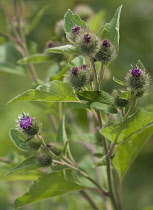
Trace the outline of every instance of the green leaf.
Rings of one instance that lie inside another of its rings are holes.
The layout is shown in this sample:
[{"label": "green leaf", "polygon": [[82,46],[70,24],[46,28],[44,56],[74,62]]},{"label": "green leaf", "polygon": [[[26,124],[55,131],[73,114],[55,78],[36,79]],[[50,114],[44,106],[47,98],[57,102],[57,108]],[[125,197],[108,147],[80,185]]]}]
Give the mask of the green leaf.
[{"label": "green leaf", "polygon": [[80,16],[73,14],[73,13],[69,8],[68,10],[64,16],[64,27],[65,33],[67,33],[71,32],[71,30],[74,26],[78,25],[79,26],[83,26],[84,28],[88,28],[87,27],[84,21],[82,20],[81,20]]},{"label": "green leaf", "polygon": [[113,75],[113,81],[114,81],[118,84],[124,86],[125,86],[125,85],[124,81],[123,81],[116,79]]},{"label": "green leaf", "polygon": [[112,125],[100,130],[100,132],[104,137],[113,142],[117,144],[118,143],[122,142],[129,139],[130,137],[138,132],[143,131],[143,129],[144,129],[153,124],[153,114],[152,112],[148,112],[141,108],[139,108],[136,113],[127,118],[126,120],[118,124]]},{"label": "green leaf", "polygon": [[102,25],[104,24],[104,20],[105,12],[106,11],[102,10],[101,11],[97,13],[94,15],[93,16],[93,17],[88,20],[90,21],[87,21],[87,23],[88,27],[92,30],[91,31],[97,32],[101,26]]},{"label": "green leaf", "polygon": [[77,102],[79,101],[75,95],[71,87],[66,83],[60,82],[62,81],[56,81],[55,79],[55,81],[44,84],[46,85],[41,85],[36,88],[37,89],[32,89],[28,90],[12,99],[12,100],[8,102],[8,104],[11,103],[21,101],[36,101],[53,102],[65,102],[70,101]]},{"label": "green leaf", "polygon": [[19,131],[15,129],[10,129],[9,135],[12,141],[20,150],[25,151],[29,151],[29,148],[26,146],[25,141],[23,138],[23,137]]},{"label": "green leaf", "polygon": [[63,80],[64,75],[67,71],[68,67],[67,66],[63,68],[58,74],[54,75],[53,74],[50,78],[50,82],[56,80]]},{"label": "green leaf", "polygon": [[145,71],[146,69],[140,60],[138,60],[137,65],[141,70]]},{"label": "green leaf", "polygon": [[37,54],[34,54],[27,57],[25,57],[17,61],[19,62],[16,63],[21,64],[36,63],[34,64],[41,63],[51,61],[51,56],[46,54],[42,54],[41,53]]},{"label": "green leaf", "polygon": [[55,172],[41,177],[33,183],[28,192],[23,195],[22,196],[17,198],[15,202],[15,209],[19,208],[20,207],[31,203],[36,202],[62,194],[74,191],[83,189],[84,187],[68,179],[63,171],[58,171],[60,172]]},{"label": "green leaf", "polygon": [[52,5],[48,5],[44,7],[38,12],[37,12],[35,16],[30,23],[26,28],[25,32],[26,34],[30,34],[35,27],[36,27],[40,20],[46,12],[46,10]]},{"label": "green leaf", "polygon": [[57,139],[56,140],[62,143],[66,143],[67,139],[67,137],[65,127],[65,116],[63,116],[62,120],[60,122],[59,127],[57,133]]},{"label": "green leaf", "polygon": [[117,113],[117,111],[115,107],[113,105],[113,98],[107,93],[103,91],[80,91],[78,94],[79,99],[89,107],[99,110],[102,110],[107,113]]},{"label": "green leaf", "polygon": [[65,103],[70,107],[76,109],[85,109],[89,108],[86,104],[82,103],[69,102]]},{"label": "green leaf", "polygon": [[11,170],[9,171],[7,175],[9,175],[13,173],[21,171],[26,169],[27,170],[32,170],[40,167],[36,164],[36,156],[33,156],[25,160],[20,164]]},{"label": "green leaf", "polygon": [[119,97],[122,99],[124,99],[129,100],[131,95],[130,91],[128,91],[118,90]]},{"label": "green leaf", "polygon": [[105,24],[105,26],[100,29],[98,33],[98,34],[102,39],[106,39],[110,40],[115,47],[118,52],[119,48],[119,37],[120,39],[119,28],[120,15],[122,7],[122,6],[120,6],[117,10],[114,16],[110,22]]},{"label": "green leaf", "polygon": [[104,155],[99,161],[94,163],[94,167],[98,167],[106,165],[106,157]]},{"label": "green leaf", "polygon": [[[145,144],[150,137],[152,136],[153,132],[153,122],[151,121],[151,117],[153,120],[153,113],[147,112],[146,111],[146,115],[144,115],[142,113],[142,119],[138,118],[136,122],[135,123],[137,124],[147,124],[147,125],[142,129],[139,130],[132,135],[127,138],[118,148],[113,159],[113,164],[119,175],[122,179],[123,179],[126,173],[136,157],[142,149]],[[148,122],[150,121],[150,124],[148,124],[147,123],[148,120]],[[143,115],[144,116],[144,120],[143,117]],[[130,127],[132,130],[131,126]],[[150,120],[149,119],[150,117]]]},{"label": "green leaf", "polygon": [[64,54],[68,54],[72,55],[73,54],[79,54],[79,52],[75,46],[71,45],[65,45],[63,46],[55,47],[47,49],[46,52],[47,53],[55,53]]},{"label": "green leaf", "polygon": [[77,56],[79,57],[75,57],[70,63],[70,65],[75,66],[75,67],[83,65],[85,62],[85,60],[83,56]]}]

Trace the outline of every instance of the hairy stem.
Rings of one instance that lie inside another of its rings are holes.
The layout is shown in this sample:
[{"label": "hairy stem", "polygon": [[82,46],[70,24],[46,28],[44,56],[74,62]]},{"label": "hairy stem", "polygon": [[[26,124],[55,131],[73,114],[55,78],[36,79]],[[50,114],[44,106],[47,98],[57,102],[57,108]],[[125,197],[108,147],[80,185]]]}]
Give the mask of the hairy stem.
[{"label": "hairy stem", "polygon": [[[108,189],[109,187],[110,198],[112,202],[112,204],[114,208],[114,210],[118,210],[118,207],[113,193],[113,189],[112,176],[110,156],[108,154],[108,150],[107,143],[104,137],[102,135],[102,144],[104,148],[106,159],[106,165],[107,173]],[[95,78],[96,76],[95,81],[95,91],[99,91],[99,87],[97,74],[94,62],[92,58],[89,60],[91,60],[91,64],[94,72]],[[98,117],[100,128],[102,128],[103,127],[102,120],[101,112],[98,110],[96,110],[97,115]]]},{"label": "hairy stem", "polygon": [[99,90],[99,86],[98,81],[97,72],[95,66],[95,64],[93,58],[90,58],[92,68],[94,73],[94,77],[95,89],[97,92]]}]

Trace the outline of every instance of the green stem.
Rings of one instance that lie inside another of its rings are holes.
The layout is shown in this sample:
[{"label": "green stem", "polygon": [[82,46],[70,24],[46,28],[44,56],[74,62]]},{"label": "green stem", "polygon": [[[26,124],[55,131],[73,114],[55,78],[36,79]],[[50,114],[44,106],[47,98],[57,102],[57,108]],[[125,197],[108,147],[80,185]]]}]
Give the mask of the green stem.
[{"label": "green stem", "polygon": [[[117,204],[113,193],[113,187],[111,172],[111,165],[110,156],[108,154],[108,149],[106,141],[104,137],[102,135],[102,142],[104,149],[106,158],[106,162],[107,176],[108,186],[110,194],[110,198],[112,202],[112,206],[113,205],[115,210],[118,210]],[[97,110],[97,114],[99,121],[101,129],[103,127],[102,125],[102,121],[101,114],[99,110]]]},{"label": "green stem", "polygon": [[119,180],[118,182],[118,178],[115,170],[113,170],[113,175],[114,183],[114,187],[117,199],[118,206],[118,210],[122,210],[122,206],[121,193],[121,184],[122,184]]},{"label": "green stem", "polygon": [[13,161],[6,159],[2,157],[0,157],[0,161],[6,163],[10,164],[14,162]]},{"label": "green stem", "polygon": [[92,69],[93,67],[94,76],[95,90],[98,91],[99,90],[99,86],[98,81],[97,72],[95,66],[95,64],[93,58],[90,58]]},{"label": "green stem", "polygon": [[[118,208],[113,192],[112,173],[111,175],[111,165],[110,156],[108,154],[108,150],[107,143],[104,137],[102,135],[102,143],[104,148],[106,159],[107,176],[108,185],[110,196],[110,198],[112,202],[112,204],[114,208],[114,210],[118,210]],[[92,67],[94,72],[95,78],[95,91],[99,91],[99,87],[97,74],[94,62],[92,58],[90,58]],[[96,111],[98,118],[101,129],[103,127],[102,120],[101,112],[98,110],[96,110]]]},{"label": "green stem", "polygon": [[96,186],[100,189],[103,195],[108,196],[108,193],[95,181],[90,177],[83,171],[77,167],[73,165],[70,165],[72,164],[66,162],[59,157],[54,154],[51,150],[49,150],[42,136],[41,135],[37,135],[38,137],[42,142],[42,144],[46,150],[47,149],[58,161],[59,159],[59,163],[63,165],[65,165],[74,170],[78,172],[84,176],[85,177]]},{"label": "green stem", "polygon": [[124,115],[124,120],[128,117],[132,110],[135,106],[137,101],[136,93],[133,93],[131,97],[131,102],[128,110],[125,116]]},{"label": "green stem", "polygon": [[106,64],[104,63],[105,64],[101,63],[101,68],[99,78],[99,83],[101,86],[101,82],[104,80],[106,68]]},{"label": "green stem", "polygon": [[93,199],[85,190],[81,190],[80,192],[83,197],[90,203],[91,207],[95,210],[101,210],[99,208]]},{"label": "green stem", "polygon": [[[21,14],[18,13],[22,11],[22,9],[21,7],[19,12],[19,8],[18,10],[17,5],[16,0],[13,0],[14,10],[14,14],[17,20],[19,32],[16,31],[16,29],[14,29],[15,35],[19,38],[20,42],[20,46],[21,45],[24,52],[24,56],[26,56],[26,57],[30,55],[28,49],[26,41],[25,35],[22,28],[20,18],[21,20]],[[38,83],[38,78],[35,70],[34,65],[29,63],[30,64],[28,64],[31,75],[32,82],[33,80],[36,83]]]}]

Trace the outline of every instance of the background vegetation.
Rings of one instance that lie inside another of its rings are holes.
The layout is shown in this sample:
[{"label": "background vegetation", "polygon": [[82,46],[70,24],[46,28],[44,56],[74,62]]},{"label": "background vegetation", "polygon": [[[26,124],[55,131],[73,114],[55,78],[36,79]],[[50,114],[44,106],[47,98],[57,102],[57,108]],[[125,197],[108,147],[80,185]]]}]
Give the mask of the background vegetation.
[{"label": "background vegetation", "polygon": [[[123,4],[120,27],[120,52],[117,60],[110,65],[110,70],[107,76],[107,84],[104,86],[105,90],[110,91],[118,86],[112,81],[112,75],[121,80],[130,68],[130,64],[134,65],[139,58],[153,77],[153,43],[153,29],[152,25],[153,15],[153,4],[152,0],[130,0],[126,1],[120,0],[115,1],[111,0],[104,1],[98,0],[94,1],[90,0],[86,1],[76,0],[55,0],[24,0],[24,17],[23,22],[32,21],[33,18],[44,6],[49,5],[40,19],[38,23],[31,31],[27,37],[31,53],[35,53],[35,47],[41,53],[43,52],[46,42],[50,40],[57,40],[55,32],[55,25],[58,20],[62,19],[68,8],[74,11],[76,6],[80,4],[86,4],[91,7],[94,13],[103,11],[101,24],[109,21],[118,7]],[[8,72],[11,69],[5,67],[16,68],[16,61],[22,57],[12,46],[14,46],[0,35],[0,113],[0,128],[1,126],[0,139],[1,143],[0,150],[0,157],[7,158],[17,163],[21,162],[26,154],[22,153],[15,148],[8,135],[9,129],[15,126],[15,120],[22,111],[30,113],[35,116],[43,122],[43,130],[48,139],[54,139],[55,135],[50,125],[49,120],[40,107],[33,103],[23,102],[13,104],[5,106],[7,102],[15,96],[32,87],[30,79],[24,76]],[[124,210],[133,210],[137,209],[144,210],[153,210],[153,180],[152,176],[153,172],[153,142],[151,138],[134,162],[124,181],[123,202]],[[29,172],[26,174],[19,174],[6,177],[9,165],[0,161],[0,209],[9,210],[13,209],[13,201],[27,189],[27,185],[30,185],[31,181],[38,176],[39,170],[37,173]],[[27,210],[55,209],[62,210],[74,210],[90,208],[84,199],[80,199],[79,193],[70,194],[51,199],[24,207],[20,209]],[[140,100],[138,106],[144,106],[147,111],[153,111],[153,99],[152,95],[153,85],[151,85],[148,96]],[[49,72],[50,64],[40,64],[36,66],[38,75],[44,79]],[[8,29],[4,11],[0,8],[0,32],[7,33]],[[13,20],[13,9],[11,0],[0,0],[2,1]],[[86,130],[86,126],[87,120],[80,117],[85,113],[76,113],[77,122],[81,124],[83,130]],[[84,163],[88,168],[89,160],[85,161],[84,150],[80,154],[84,159]],[[78,155],[74,149],[74,154],[77,159]],[[20,68],[18,72],[23,72]],[[15,21],[11,23],[9,24],[15,24]],[[55,111],[53,106],[52,112]]]}]

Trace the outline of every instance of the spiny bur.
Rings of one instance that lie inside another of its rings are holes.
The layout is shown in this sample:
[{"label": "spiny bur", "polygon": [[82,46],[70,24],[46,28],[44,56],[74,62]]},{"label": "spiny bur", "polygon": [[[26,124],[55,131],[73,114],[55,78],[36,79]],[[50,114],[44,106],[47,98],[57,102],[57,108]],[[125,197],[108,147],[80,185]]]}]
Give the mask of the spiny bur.
[{"label": "spiny bur", "polygon": [[45,153],[45,151],[41,152],[43,151],[39,152],[36,158],[36,163],[41,167],[49,167],[52,163],[52,157],[50,153],[46,151]]},{"label": "spiny bur", "polygon": [[125,78],[125,83],[127,87],[132,91],[130,92],[136,93],[134,94],[138,97],[144,96],[146,93],[147,92],[150,81],[150,76],[147,72],[140,69],[136,66],[136,68],[134,68],[128,72]]},{"label": "spiny bur", "polygon": [[84,87],[86,85],[92,82],[94,78],[93,73],[87,66],[88,65],[83,64],[83,65],[77,67],[73,67],[70,72],[68,77],[68,81],[71,86],[77,91]]},{"label": "spiny bur", "polygon": [[100,45],[100,49],[97,53],[94,58],[97,62],[98,61],[105,63],[108,63],[113,61],[116,57],[116,50],[112,43],[108,40],[107,41],[106,39],[102,41]]},{"label": "spiny bur", "polygon": [[99,51],[100,47],[100,40],[94,33],[87,31],[82,33],[81,33],[76,37],[75,44],[78,49],[79,50],[81,54],[86,55],[92,57],[94,57],[97,52]]}]

